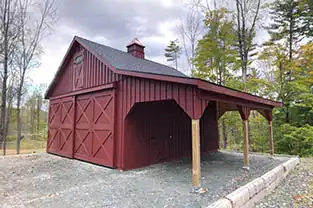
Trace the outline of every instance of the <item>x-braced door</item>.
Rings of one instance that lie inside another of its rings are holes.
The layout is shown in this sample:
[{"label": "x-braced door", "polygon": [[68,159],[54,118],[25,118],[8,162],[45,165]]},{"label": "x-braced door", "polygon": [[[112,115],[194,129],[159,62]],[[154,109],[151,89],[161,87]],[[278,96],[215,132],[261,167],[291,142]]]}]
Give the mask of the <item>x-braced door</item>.
[{"label": "x-braced door", "polygon": [[68,157],[72,157],[73,145],[73,139],[74,105],[74,101],[72,97],[66,97],[68,98],[63,98],[50,101],[49,113],[48,126],[48,134],[47,151],[49,152]]},{"label": "x-braced door", "polygon": [[74,158],[80,159],[102,165],[107,166],[113,167],[114,147],[113,131],[114,127],[114,93],[113,89],[108,91],[100,92],[78,96],[76,100],[76,113],[75,130],[74,153]]}]

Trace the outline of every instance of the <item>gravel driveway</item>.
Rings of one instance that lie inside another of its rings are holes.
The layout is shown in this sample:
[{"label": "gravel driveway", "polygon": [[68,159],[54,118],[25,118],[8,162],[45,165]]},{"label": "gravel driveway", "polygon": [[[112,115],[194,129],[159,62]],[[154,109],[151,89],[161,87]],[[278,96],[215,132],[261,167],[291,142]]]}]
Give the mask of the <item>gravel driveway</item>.
[{"label": "gravel driveway", "polygon": [[282,183],[273,191],[256,206],[256,208],[313,208],[313,158],[301,158],[301,163],[293,170],[290,173]]},{"label": "gravel driveway", "polygon": [[250,155],[250,172],[242,170],[243,160],[242,154],[219,152],[205,155],[201,158],[202,186],[210,190],[204,194],[197,194],[191,193],[191,159],[185,159],[153,165],[143,168],[123,172],[75,160],[68,159],[44,153],[31,155],[0,157],[0,201],[3,207],[55,207],[59,208],[66,207],[181,207],[204,207],[216,200],[255,178],[260,176],[288,159],[283,157],[271,157],[263,155]]}]

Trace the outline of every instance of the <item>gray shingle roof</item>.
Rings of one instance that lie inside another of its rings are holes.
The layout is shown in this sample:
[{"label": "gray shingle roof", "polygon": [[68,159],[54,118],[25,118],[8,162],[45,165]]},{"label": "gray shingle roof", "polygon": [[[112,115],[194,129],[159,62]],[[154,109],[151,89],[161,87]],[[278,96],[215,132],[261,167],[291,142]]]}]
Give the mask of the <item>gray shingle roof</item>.
[{"label": "gray shingle roof", "polygon": [[76,36],[76,39],[84,44],[89,48],[95,53],[102,58],[116,69],[126,71],[130,71],[142,73],[146,73],[163,75],[172,76],[183,77],[187,77],[186,75],[179,71],[174,68],[145,59],[138,58],[131,55],[126,52],[115,49],[95,42]]}]

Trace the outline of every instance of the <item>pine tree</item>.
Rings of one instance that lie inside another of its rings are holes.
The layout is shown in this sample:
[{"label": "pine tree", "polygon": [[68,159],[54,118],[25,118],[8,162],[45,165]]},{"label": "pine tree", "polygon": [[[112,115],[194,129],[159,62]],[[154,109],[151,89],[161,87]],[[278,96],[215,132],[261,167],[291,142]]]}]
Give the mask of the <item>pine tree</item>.
[{"label": "pine tree", "polygon": [[[292,94],[292,89],[289,83],[293,80],[294,60],[294,52],[296,48],[297,43],[303,38],[303,30],[305,29],[302,23],[301,19],[303,15],[302,10],[300,6],[299,1],[295,0],[277,0],[270,5],[271,13],[274,22],[267,28],[271,37],[270,44],[282,44],[284,48],[288,53],[288,61],[284,67],[289,67],[286,71],[286,78],[284,87],[286,88],[281,91],[287,91],[289,95]],[[290,103],[292,102],[291,97],[293,96],[283,96],[282,101],[285,107],[285,118],[286,122],[289,122],[289,111]]]},{"label": "pine tree", "polygon": [[165,57],[166,57],[168,62],[174,62],[176,70],[178,67],[178,60],[181,54],[181,49],[182,51],[181,45],[180,47],[179,42],[177,39],[173,41],[170,41],[170,43],[165,50]]},{"label": "pine tree", "polygon": [[302,27],[303,25],[303,30],[301,31],[302,35],[307,36],[305,37],[312,38],[313,36],[313,23],[312,25],[313,19],[313,1],[311,0],[300,0],[299,6],[301,11],[302,11],[302,15],[300,16]]},{"label": "pine tree", "polygon": [[270,13],[274,21],[271,25],[267,28],[271,36],[271,41],[275,43],[283,40],[288,47],[289,59],[293,59],[293,53],[295,49],[295,44],[300,40],[302,36],[302,32],[304,29],[303,25],[299,23],[301,22],[302,10],[299,5],[299,1],[295,0],[277,0],[270,5],[271,10]]}]

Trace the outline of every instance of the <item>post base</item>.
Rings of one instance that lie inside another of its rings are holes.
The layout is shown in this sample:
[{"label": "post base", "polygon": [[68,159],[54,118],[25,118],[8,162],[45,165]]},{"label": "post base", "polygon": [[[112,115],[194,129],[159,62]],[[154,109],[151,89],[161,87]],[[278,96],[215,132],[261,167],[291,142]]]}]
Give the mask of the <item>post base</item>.
[{"label": "post base", "polygon": [[202,194],[207,192],[209,190],[207,188],[197,187],[193,187],[191,193],[195,193]]},{"label": "post base", "polygon": [[248,171],[250,170],[250,169],[248,165],[245,165],[241,168]]}]

